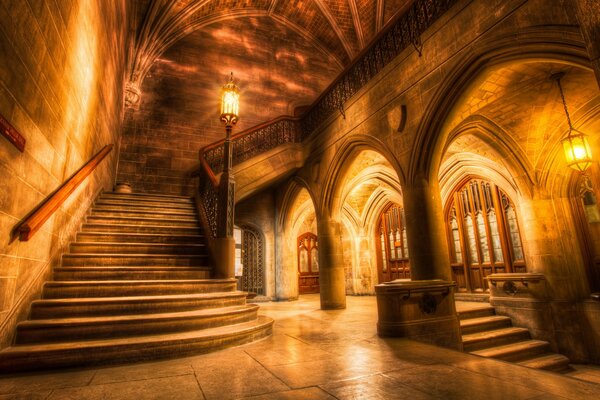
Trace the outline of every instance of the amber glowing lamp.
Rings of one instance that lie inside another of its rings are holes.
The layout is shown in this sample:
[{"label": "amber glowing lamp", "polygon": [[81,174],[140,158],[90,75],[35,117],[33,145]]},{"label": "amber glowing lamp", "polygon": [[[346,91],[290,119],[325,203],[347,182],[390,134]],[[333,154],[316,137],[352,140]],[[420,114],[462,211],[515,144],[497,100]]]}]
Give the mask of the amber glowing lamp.
[{"label": "amber glowing lamp", "polygon": [[583,173],[592,165],[592,159],[591,148],[587,139],[587,135],[580,131],[573,128],[560,80],[564,75],[564,73],[559,73],[552,76],[555,79],[559,88],[563,104],[569,127],[569,132],[566,138],[562,139],[562,143],[566,159],[568,166]]},{"label": "amber glowing lamp", "polygon": [[233,73],[232,71],[229,81],[222,87],[221,100],[221,109],[220,120],[224,123],[226,127],[230,128],[237,123],[239,115],[239,89],[233,80]]}]

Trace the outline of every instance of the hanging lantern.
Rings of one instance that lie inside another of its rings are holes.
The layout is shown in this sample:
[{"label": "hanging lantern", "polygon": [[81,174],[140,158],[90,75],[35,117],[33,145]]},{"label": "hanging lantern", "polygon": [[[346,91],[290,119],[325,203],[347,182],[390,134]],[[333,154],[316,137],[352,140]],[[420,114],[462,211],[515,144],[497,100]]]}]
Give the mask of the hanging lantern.
[{"label": "hanging lantern", "polygon": [[235,84],[233,80],[233,73],[231,73],[229,81],[222,87],[221,102],[221,110],[220,119],[227,127],[231,127],[237,123],[239,114],[239,88]]},{"label": "hanging lantern", "polygon": [[573,128],[560,80],[564,77],[564,73],[558,73],[552,76],[557,82],[559,88],[564,109],[569,127],[569,132],[566,138],[563,139],[562,142],[566,160],[568,166],[583,173],[592,165],[592,158],[591,149],[587,139],[587,135]]},{"label": "hanging lantern", "polygon": [[591,149],[587,139],[587,135],[574,129],[570,129],[567,137],[562,140],[565,156],[568,166],[581,172],[585,172],[592,164],[592,158]]}]

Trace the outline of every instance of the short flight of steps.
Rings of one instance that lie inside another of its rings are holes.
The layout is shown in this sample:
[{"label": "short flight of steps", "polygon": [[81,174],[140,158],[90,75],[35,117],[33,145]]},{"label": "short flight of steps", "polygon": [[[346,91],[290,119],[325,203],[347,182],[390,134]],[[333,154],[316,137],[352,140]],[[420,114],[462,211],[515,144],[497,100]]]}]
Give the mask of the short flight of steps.
[{"label": "short flight of steps", "polygon": [[496,315],[493,306],[482,305],[476,308],[459,312],[460,322],[464,351],[477,355],[516,363],[523,366],[557,372],[565,372],[569,370],[569,359],[563,355],[551,352],[549,342],[531,339],[530,332],[526,328],[513,327],[510,317]]},{"label": "short flight of steps", "polygon": [[188,198],[156,195],[103,193],[96,201],[76,240],[62,259],[62,265],[54,270],[54,280],[44,283],[42,299],[31,304],[30,319],[18,324],[13,346],[0,351],[0,373],[6,373],[40,369],[130,362],[202,353],[248,342],[270,335],[272,328],[272,319],[257,315],[258,306],[246,303],[246,293],[237,291],[235,279],[211,279],[212,268],[208,263],[206,245],[192,200]]}]

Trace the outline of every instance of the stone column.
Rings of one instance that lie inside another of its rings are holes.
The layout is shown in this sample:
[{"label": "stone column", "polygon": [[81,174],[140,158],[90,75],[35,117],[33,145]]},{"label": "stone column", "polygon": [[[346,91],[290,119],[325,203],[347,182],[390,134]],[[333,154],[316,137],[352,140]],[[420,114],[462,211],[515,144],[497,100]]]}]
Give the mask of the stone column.
[{"label": "stone column", "polygon": [[440,192],[438,182],[428,182],[424,179],[419,179],[414,183],[403,186],[403,200],[406,217],[406,224],[412,280],[423,280],[438,279],[451,280],[449,257]]},{"label": "stone column", "polygon": [[565,214],[564,210],[570,206],[567,199],[553,199],[537,196],[533,199],[519,199],[520,216],[519,223],[522,244],[526,253],[527,272],[542,273],[548,282],[551,297],[563,301],[574,301],[587,297],[586,284],[587,280],[580,252],[576,233],[570,215]]},{"label": "stone column", "polygon": [[395,336],[406,337],[446,347],[462,350],[459,320],[456,312],[453,292],[455,284],[449,280],[451,275],[441,200],[438,181],[429,182],[424,179],[418,179],[414,183],[403,186],[403,201],[405,210],[411,272],[411,281],[400,280],[377,285],[376,290],[378,309],[378,334],[383,337]]},{"label": "stone column", "polygon": [[340,222],[332,220],[328,214],[317,219],[318,235],[319,261],[319,272],[321,309],[341,309],[346,308],[345,279],[345,273],[343,259],[341,237],[341,229]]},{"label": "stone column", "polygon": [[579,22],[581,32],[584,38],[591,63],[596,75],[598,85],[600,88],[600,2],[597,0],[571,0],[577,13],[577,18]]},{"label": "stone column", "polygon": [[576,232],[571,216],[567,210],[571,207],[567,198],[552,199],[543,194],[538,194],[533,198],[519,200],[520,217],[519,222],[522,243],[525,250],[527,270],[532,276],[536,273],[543,274],[545,281],[530,284],[526,288],[516,285],[516,292],[507,296],[499,292],[492,291],[491,302],[500,314],[511,316],[522,326],[529,328],[534,338],[550,341],[555,350],[569,357],[572,362],[587,362],[588,353],[584,345],[582,327],[577,302],[588,296],[586,285],[587,281]]}]

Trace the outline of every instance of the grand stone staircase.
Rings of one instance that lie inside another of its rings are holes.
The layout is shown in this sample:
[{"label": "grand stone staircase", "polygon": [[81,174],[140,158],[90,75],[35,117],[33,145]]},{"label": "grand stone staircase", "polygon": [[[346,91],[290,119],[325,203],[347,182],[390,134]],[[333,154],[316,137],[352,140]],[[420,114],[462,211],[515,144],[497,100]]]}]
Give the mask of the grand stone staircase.
[{"label": "grand stone staircase", "polygon": [[35,369],[128,362],[206,352],[252,341],[270,334],[274,323],[271,319],[257,315],[258,305],[246,304],[246,292],[236,291],[236,279],[212,279],[206,244],[192,199],[182,197],[155,195],[104,193],[96,202],[67,254],[63,255],[62,265],[54,270],[54,280],[45,283],[41,299],[31,305],[30,319],[18,324],[13,346],[0,351],[0,372],[14,372]]},{"label": "grand stone staircase", "polygon": [[538,340],[533,340],[528,329],[513,326],[510,317],[496,315],[493,306],[483,305],[459,312],[460,322],[464,351],[477,355],[516,363],[530,368],[541,369],[557,372],[566,372],[570,370],[569,365],[570,360],[562,354],[552,353],[549,342]]}]

